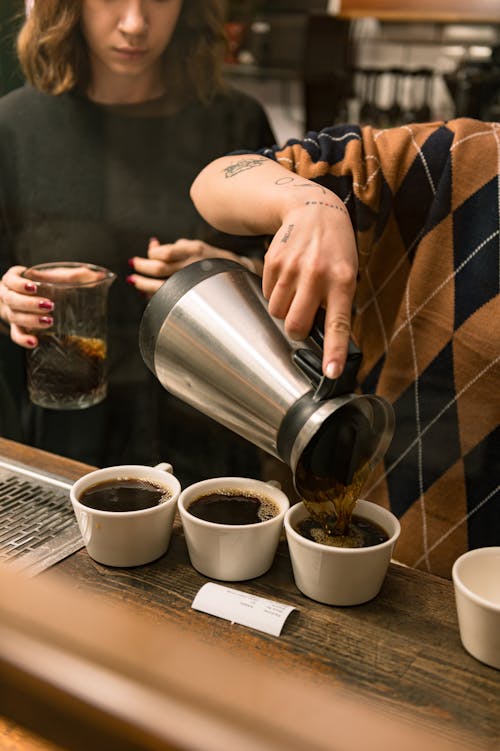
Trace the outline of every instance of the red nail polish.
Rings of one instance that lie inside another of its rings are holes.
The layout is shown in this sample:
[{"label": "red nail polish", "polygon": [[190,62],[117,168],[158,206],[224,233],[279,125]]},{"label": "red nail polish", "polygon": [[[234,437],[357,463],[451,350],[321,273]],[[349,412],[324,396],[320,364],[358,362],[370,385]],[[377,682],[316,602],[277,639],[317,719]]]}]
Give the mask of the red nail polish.
[{"label": "red nail polish", "polygon": [[128,265],[132,268],[134,269],[134,258],[129,258],[128,261]]},{"label": "red nail polish", "polygon": [[45,300],[44,300],[39,303],[39,308],[41,309],[48,310],[52,311],[54,309],[54,305],[51,301]]},{"label": "red nail polish", "polygon": [[31,282],[27,282],[24,286],[25,291],[31,293],[36,293],[37,291],[37,286],[36,284]]},{"label": "red nail polish", "polygon": [[27,342],[26,342],[29,347],[34,348],[36,347],[36,341],[32,339],[28,339]]},{"label": "red nail polish", "polygon": [[39,317],[39,322],[42,324],[52,325],[53,322],[53,318],[49,316],[43,316]]},{"label": "red nail polish", "polygon": [[125,280],[127,284],[131,284],[129,285],[135,286],[135,281],[132,276],[127,276]]}]

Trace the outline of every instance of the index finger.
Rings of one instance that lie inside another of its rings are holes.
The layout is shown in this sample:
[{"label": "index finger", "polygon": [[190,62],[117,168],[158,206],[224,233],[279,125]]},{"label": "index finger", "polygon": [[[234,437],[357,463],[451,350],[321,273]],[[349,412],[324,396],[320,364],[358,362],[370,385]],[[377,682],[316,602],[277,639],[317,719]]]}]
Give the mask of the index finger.
[{"label": "index finger", "polygon": [[178,241],[175,243],[166,243],[162,245],[150,245],[147,254],[149,259],[154,260],[158,260],[168,264],[169,263],[186,260],[192,254],[192,249],[188,246],[187,246],[185,241]]},{"label": "index finger", "polygon": [[335,295],[330,294],[327,300],[325,316],[323,352],[323,372],[329,378],[334,379],[340,376],[345,367],[351,331],[351,314],[353,294],[346,289],[336,288]]},{"label": "index finger", "polygon": [[1,280],[6,288],[12,289],[19,292],[23,291],[26,283],[26,280],[22,277],[22,273],[28,268],[24,266],[12,266],[6,271]]}]

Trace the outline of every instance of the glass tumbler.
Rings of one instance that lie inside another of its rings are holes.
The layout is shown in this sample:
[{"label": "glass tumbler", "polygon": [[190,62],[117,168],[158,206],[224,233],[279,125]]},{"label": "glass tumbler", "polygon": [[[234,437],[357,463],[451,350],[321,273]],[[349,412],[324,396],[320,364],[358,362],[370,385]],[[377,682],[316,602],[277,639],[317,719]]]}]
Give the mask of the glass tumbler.
[{"label": "glass tumbler", "polygon": [[39,343],[35,349],[27,352],[27,383],[30,399],[35,404],[50,409],[82,409],[97,404],[105,398],[107,391],[107,302],[109,289],[117,275],[107,269],[93,264],[74,262],[56,262],[36,265],[25,270],[22,275],[38,285],[37,294],[54,302],[53,325],[48,329],[35,332]]}]

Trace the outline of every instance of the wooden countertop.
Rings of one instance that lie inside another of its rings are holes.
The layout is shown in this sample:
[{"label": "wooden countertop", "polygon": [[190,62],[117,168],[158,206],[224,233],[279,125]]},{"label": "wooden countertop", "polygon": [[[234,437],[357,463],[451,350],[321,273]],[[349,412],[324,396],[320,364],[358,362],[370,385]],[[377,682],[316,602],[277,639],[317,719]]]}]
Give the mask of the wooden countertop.
[{"label": "wooden countertop", "polygon": [[[82,597],[90,591],[107,602],[124,605],[152,624],[174,624],[208,644],[221,645],[233,655],[252,660],[254,666],[272,666],[274,672],[285,677],[297,671],[308,676],[317,685],[344,689],[368,700],[373,699],[391,715],[412,717],[421,725],[436,731],[444,738],[453,738],[457,732],[462,733],[470,749],[497,749],[500,741],[500,672],[480,663],[465,652],[460,643],[452,585],[450,581],[393,564],[379,596],[367,604],[349,608],[328,607],[305,598],[295,587],[286,542],[282,541],[274,564],[268,573],[255,580],[229,585],[243,591],[293,605],[298,609],[286,620],[280,639],[192,610],[190,606],[194,596],[207,579],[196,572],[190,565],[180,523],[177,518],[168,553],[158,561],[146,566],[129,569],[112,569],[93,562],[83,549],[53,567]],[[67,479],[77,479],[88,467],[5,440],[0,438],[0,458],[16,461]],[[12,735],[11,726],[0,723],[0,745],[2,749],[2,733]],[[14,751],[30,751],[27,743],[16,746],[4,746]],[[45,572],[32,581],[45,580]]]}]

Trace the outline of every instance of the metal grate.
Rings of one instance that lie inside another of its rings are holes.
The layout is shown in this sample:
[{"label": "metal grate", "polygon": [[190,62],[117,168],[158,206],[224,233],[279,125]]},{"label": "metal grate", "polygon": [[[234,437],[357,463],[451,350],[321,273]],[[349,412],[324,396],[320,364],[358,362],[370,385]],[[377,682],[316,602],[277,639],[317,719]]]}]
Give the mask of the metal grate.
[{"label": "metal grate", "polygon": [[69,490],[72,483],[47,474],[35,471],[19,463],[13,462],[6,462],[0,459],[0,562],[9,563],[31,575],[39,573],[82,547],[83,541],[74,514],[69,497]]}]

